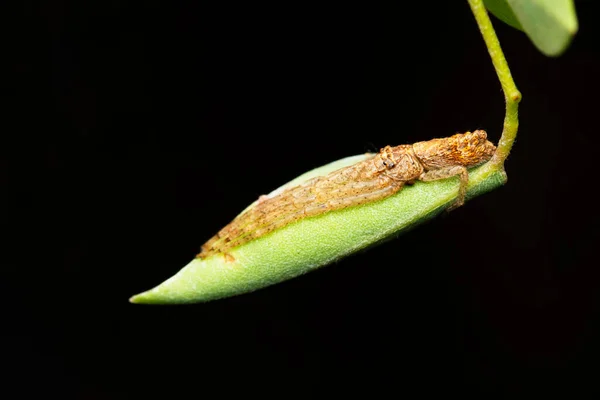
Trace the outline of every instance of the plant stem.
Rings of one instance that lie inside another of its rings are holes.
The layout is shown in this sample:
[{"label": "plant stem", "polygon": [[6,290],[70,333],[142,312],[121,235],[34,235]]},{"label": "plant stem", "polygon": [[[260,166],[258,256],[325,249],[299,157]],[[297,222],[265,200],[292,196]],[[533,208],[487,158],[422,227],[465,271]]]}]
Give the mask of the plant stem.
[{"label": "plant stem", "polygon": [[489,163],[492,169],[502,168],[515,140],[518,128],[518,106],[521,99],[521,94],[518,90],[513,80],[511,73],[492,24],[482,0],[468,0],[470,6],[482,35],[503,90],[505,98],[506,110],[502,135],[499,141],[496,152]]}]

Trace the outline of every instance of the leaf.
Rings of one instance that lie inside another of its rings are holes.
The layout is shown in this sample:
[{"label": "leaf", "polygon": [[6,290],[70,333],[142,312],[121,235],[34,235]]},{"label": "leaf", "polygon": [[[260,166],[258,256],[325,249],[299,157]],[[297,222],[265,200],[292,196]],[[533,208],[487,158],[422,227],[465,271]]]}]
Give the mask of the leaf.
[{"label": "leaf", "polygon": [[523,31],[521,25],[514,14],[510,6],[508,5],[507,0],[484,0],[484,3],[487,9],[495,16],[502,21],[516,29]]},{"label": "leaf", "polygon": [[[452,204],[457,195],[459,185],[457,177],[445,180],[426,183],[418,182],[385,199],[375,202],[331,212],[299,221],[233,249],[230,253],[236,260],[228,261],[221,253],[203,260],[194,259],[176,274],[155,288],[132,297],[130,301],[134,303],[161,304],[177,304],[203,302],[246,293],[296,277],[399,234],[433,217]],[[504,171],[493,170],[487,164],[471,170],[467,199],[487,192],[504,184],[507,180]],[[312,177],[326,174],[336,169],[363,160],[371,155],[362,155],[343,159],[311,171],[283,186],[294,185]]]},{"label": "leaf", "polygon": [[484,0],[484,4],[493,14],[506,23],[525,32],[537,48],[544,54],[548,56],[558,56],[566,50],[578,29],[578,23],[573,0]]}]

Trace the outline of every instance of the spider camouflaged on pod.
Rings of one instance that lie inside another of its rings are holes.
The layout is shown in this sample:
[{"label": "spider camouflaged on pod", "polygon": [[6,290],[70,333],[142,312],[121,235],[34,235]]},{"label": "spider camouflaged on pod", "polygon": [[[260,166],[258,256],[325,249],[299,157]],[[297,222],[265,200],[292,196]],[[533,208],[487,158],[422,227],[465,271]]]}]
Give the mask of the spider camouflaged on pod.
[{"label": "spider camouflaged on pod", "polygon": [[482,164],[491,158],[496,148],[487,138],[486,131],[479,130],[444,138],[393,147],[388,146],[363,161],[334,171],[324,176],[316,177],[271,196],[262,196],[256,205],[245,211],[202,246],[202,251],[197,257],[203,259],[222,252],[226,260],[235,260],[227,252],[231,249],[263,236],[298,220],[345,208],[359,205],[383,199],[399,191],[407,184],[413,184],[416,180],[429,181],[445,179],[455,176],[460,176],[459,194],[452,208],[460,206],[464,203],[468,181],[467,168]]},{"label": "spider camouflaged on pod", "polygon": [[[306,173],[257,200],[203,245],[199,254],[176,274],[156,287],[132,297],[131,303],[174,304],[202,302],[250,292],[298,276],[380,242],[418,225],[443,211],[462,205],[465,201],[494,189],[506,183],[504,164],[515,140],[518,127],[518,105],[521,98],[482,0],[467,0],[491,58],[504,94],[506,112],[501,137],[496,148],[488,139],[485,132],[481,130],[394,147],[385,147],[377,154],[365,154],[336,161]],[[502,0],[486,0],[503,21],[523,29],[543,53],[556,55],[565,48],[576,29],[575,8],[567,6],[572,0],[538,0],[536,8],[524,9],[519,4]],[[532,22],[538,17],[545,22],[544,30],[538,30]],[[571,12],[568,18],[547,17]],[[560,33],[554,36],[546,34],[553,29]]]}]

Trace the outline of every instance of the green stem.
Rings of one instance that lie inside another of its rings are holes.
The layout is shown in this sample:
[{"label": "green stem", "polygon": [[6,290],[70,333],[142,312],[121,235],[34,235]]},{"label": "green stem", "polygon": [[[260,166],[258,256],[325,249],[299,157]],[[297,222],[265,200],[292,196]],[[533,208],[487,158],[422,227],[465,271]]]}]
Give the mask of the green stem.
[{"label": "green stem", "polygon": [[495,169],[502,168],[515,140],[518,128],[518,106],[521,99],[521,94],[518,90],[514,82],[508,65],[493,27],[485,7],[482,0],[468,0],[468,1],[486,45],[503,90],[505,98],[506,108],[503,131],[497,147],[497,151],[489,162],[490,168]]}]

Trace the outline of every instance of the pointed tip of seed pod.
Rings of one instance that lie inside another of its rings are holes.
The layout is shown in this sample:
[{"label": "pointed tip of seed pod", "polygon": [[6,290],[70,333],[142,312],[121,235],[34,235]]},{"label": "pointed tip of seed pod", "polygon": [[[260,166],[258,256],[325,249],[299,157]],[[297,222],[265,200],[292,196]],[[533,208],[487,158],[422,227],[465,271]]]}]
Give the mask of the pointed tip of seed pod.
[{"label": "pointed tip of seed pod", "polygon": [[[132,296],[129,298],[129,302],[135,304],[141,303],[140,302],[141,294],[137,294],[137,295]],[[141,302],[143,302],[142,300]]]},{"label": "pointed tip of seed pod", "polygon": [[179,271],[168,279],[151,289],[134,295],[129,298],[129,302],[135,304],[151,304],[158,305],[196,303],[210,301],[218,298],[225,297],[241,292],[248,287],[248,278],[247,271],[236,262],[229,262],[222,256],[215,256],[204,260],[194,259]]},{"label": "pointed tip of seed pod", "polygon": [[142,292],[132,296],[129,298],[129,302],[133,304],[147,304],[154,303],[152,294],[151,295],[152,290]]}]

